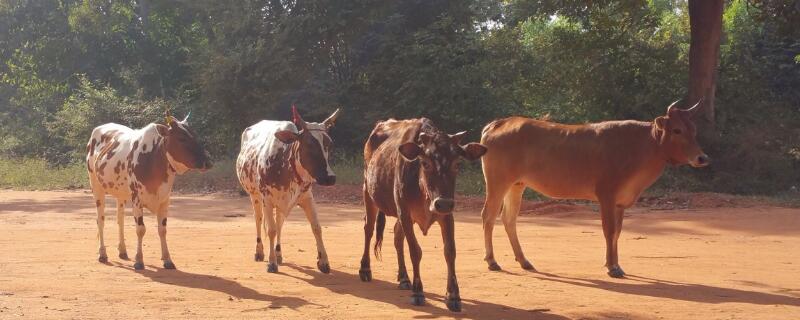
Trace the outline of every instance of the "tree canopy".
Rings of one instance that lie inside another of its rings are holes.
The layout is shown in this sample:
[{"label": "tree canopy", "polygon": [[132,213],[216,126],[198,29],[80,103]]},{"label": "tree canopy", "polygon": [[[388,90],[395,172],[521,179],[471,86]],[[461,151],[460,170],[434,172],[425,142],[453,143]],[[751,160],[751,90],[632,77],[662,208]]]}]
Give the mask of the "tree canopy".
[{"label": "tree canopy", "polygon": [[[499,1],[395,0],[0,0],[0,155],[8,157],[43,157],[56,165],[80,160],[87,135],[94,126],[112,121],[132,126],[158,121],[167,106],[180,115],[192,110],[192,120],[216,157],[235,157],[242,129],[260,119],[288,119],[290,105],[295,104],[308,120],[320,119],[339,106],[343,111],[333,137],[340,152],[357,153],[376,120],[428,116],[447,131],[468,130],[475,140],[483,125],[495,118],[516,114],[575,123],[616,119],[650,120],[663,113],[670,102],[687,96],[690,36],[688,6],[685,0],[568,1],[520,0]],[[796,1],[731,0],[725,2],[716,93],[716,135],[705,148],[717,162],[709,171],[680,170],[669,183],[716,191],[765,193],[786,190],[800,181],[800,10]]]}]

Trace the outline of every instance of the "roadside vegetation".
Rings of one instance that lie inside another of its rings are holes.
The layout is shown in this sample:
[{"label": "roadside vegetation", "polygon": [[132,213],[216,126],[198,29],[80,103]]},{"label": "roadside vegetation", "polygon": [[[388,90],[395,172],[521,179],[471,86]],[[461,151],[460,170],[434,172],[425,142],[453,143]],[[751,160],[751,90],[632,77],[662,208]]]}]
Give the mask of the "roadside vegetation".
[{"label": "roadside vegetation", "polygon": [[[343,112],[332,132],[337,155],[334,161],[340,184],[358,184],[361,180],[360,149],[376,121],[388,118],[429,117],[446,132],[469,131],[468,141],[478,140],[481,128],[492,119],[513,115],[549,118],[558,122],[581,123],[616,119],[651,120],[664,113],[667,105],[687,94],[689,23],[686,0],[584,1],[483,0],[459,1],[278,1],[256,0],[219,1],[117,0],[0,0],[0,188],[86,188],[83,158],[86,141],[93,127],[110,121],[135,127],[162,120],[166,109],[180,117],[192,111],[191,121],[218,163],[206,175],[190,174],[178,180],[177,189],[221,190],[238,188],[232,160],[236,158],[241,130],[259,119],[289,119],[290,106],[295,103],[307,120],[318,121],[337,107]],[[769,196],[796,195],[800,184],[800,20],[800,10],[781,1],[731,0],[725,6],[716,95],[716,125],[701,122],[701,144],[714,161],[711,167],[699,170],[688,168],[669,169],[650,192],[700,191]],[[479,164],[466,165],[457,188],[466,195],[483,193]]]}]

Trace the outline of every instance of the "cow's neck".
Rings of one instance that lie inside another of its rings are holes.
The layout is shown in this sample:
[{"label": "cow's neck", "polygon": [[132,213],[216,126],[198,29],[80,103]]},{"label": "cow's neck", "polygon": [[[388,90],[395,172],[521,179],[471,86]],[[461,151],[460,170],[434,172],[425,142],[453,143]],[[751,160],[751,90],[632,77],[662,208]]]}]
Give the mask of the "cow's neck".
[{"label": "cow's neck", "polygon": [[301,185],[302,186],[308,186],[313,184],[314,180],[310,173],[303,167],[301,162],[300,155],[300,142],[292,143],[286,159],[292,176],[292,180]]},{"label": "cow's neck", "polygon": [[152,193],[157,193],[162,186],[167,188],[167,190],[171,190],[176,172],[175,168],[170,162],[163,138],[157,138],[142,144],[138,147],[142,149],[145,144],[152,145],[152,148],[147,151],[140,151],[134,171],[138,181],[143,184],[147,190]]},{"label": "cow's neck", "polygon": [[423,182],[421,170],[421,166],[419,163],[415,165],[418,167],[416,171],[417,173],[417,179],[420,192],[420,196],[423,207],[422,209],[426,214],[420,217],[412,217],[419,226],[424,235],[427,235],[428,231],[430,227],[436,219],[438,213],[430,211],[430,201],[432,200],[427,198],[429,193],[427,187]]},{"label": "cow's neck", "polygon": [[656,150],[655,152],[660,163],[663,169],[670,161],[668,156],[666,152],[663,147],[663,137],[665,133],[664,130],[659,130],[653,123],[649,123],[648,126],[650,133],[648,137],[648,145],[650,145]]}]

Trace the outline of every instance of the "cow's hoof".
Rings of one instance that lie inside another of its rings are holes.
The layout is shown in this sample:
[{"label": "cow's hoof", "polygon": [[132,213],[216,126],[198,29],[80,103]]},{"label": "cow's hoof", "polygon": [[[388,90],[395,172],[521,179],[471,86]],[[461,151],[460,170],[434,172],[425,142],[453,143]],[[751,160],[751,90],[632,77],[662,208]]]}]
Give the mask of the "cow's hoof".
[{"label": "cow's hoof", "polygon": [[256,253],[254,256],[254,260],[258,262],[263,261],[265,257],[263,253]]},{"label": "cow's hoof", "polygon": [[398,287],[403,290],[410,290],[412,286],[410,281],[407,279],[404,279],[400,280]]},{"label": "cow's hoof", "polygon": [[372,274],[371,269],[360,269],[359,272],[359,276],[362,282],[368,282],[372,280]]},{"label": "cow's hoof", "polygon": [[142,262],[136,262],[134,265],[134,269],[137,270],[143,270],[144,268],[144,263]]},{"label": "cow's hoof", "polygon": [[496,262],[492,262],[488,264],[488,269],[492,271],[498,271],[502,270],[500,266]]},{"label": "cow's hoof", "polygon": [[414,293],[411,297],[411,303],[416,306],[423,306],[425,303],[425,298],[423,294],[421,293]]},{"label": "cow's hoof", "polygon": [[446,303],[447,308],[451,311],[456,312],[460,312],[462,308],[462,306],[461,299],[457,297],[453,298],[447,298]]},{"label": "cow's hoof", "polygon": [[326,274],[330,273],[330,268],[329,263],[325,262],[318,261],[317,264],[318,268],[321,272]]},{"label": "cow's hoof", "polygon": [[107,263],[108,261],[108,257],[106,256],[99,256],[98,261],[101,263]]},{"label": "cow's hoof", "polygon": [[122,252],[120,253],[119,254],[119,258],[123,260],[129,260],[129,258],[126,252]]},{"label": "cow's hoof", "polygon": [[532,271],[536,271],[535,267],[527,260],[524,260],[524,261],[520,263],[521,267],[526,270]]},{"label": "cow's hoof", "polygon": [[608,271],[608,275],[613,278],[624,278],[625,274],[625,272],[618,266],[614,267],[613,267]]},{"label": "cow's hoof", "polygon": [[272,273],[277,273],[278,271],[278,265],[275,263],[269,263],[267,268],[267,272]]},{"label": "cow's hoof", "polygon": [[164,269],[176,269],[176,267],[174,263],[170,261],[165,261],[163,264]]}]

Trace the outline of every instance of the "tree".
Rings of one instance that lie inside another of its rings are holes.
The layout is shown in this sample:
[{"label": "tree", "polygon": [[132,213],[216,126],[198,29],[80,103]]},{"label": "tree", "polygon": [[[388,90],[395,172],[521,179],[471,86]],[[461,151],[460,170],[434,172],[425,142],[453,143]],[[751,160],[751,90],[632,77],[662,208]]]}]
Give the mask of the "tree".
[{"label": "tree", "polygon": [[716,88],[715,84],[719,55],[720,39],[722,27],[722,16],[724,5],[723,0],[689,0],[689,11],[691,30],[691,37],[689,55],[689,86],[687,101],[683,102],[690,106],[704,97],[704,118],[713,126],[715,110],[714,100]]}]

